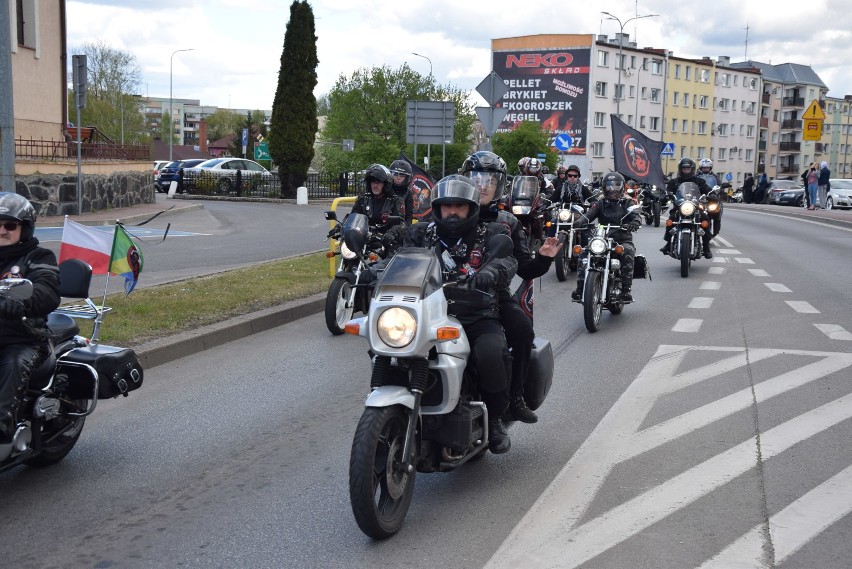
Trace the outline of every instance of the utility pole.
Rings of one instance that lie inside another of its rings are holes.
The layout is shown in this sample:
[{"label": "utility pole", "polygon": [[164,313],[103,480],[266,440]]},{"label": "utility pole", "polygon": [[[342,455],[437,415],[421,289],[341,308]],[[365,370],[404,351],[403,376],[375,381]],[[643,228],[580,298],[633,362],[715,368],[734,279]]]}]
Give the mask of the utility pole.
[{"label": "utility pole", "polygon": [[11,65],[10,11],[5,2],[0,7],[0,191],[15,192],[14,155],[14,120],[13,89]]}]

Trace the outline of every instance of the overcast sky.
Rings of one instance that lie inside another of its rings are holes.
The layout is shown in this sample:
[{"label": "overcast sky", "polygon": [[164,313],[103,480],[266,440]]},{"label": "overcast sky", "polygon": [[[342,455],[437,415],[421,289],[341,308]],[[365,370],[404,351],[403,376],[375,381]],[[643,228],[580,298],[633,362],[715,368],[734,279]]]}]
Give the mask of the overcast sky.
[{"label": "overcast sky", "polygon": [[[329,92],[340,75],[348,76],[357,68],[387,65],[394,69],[405,63],[424,75],[430,72],[429,60],[412,55],[413,51],[429,58],[436,81],[472,91],[491,70],[490,39],[547,33],[614,34],[621,30],[618,23],[603,16],[601,10],[611,12],[625,22],[636,15],[659,14],[625,23],[624,31],[642,47],[666,48],[679,57],[730,56],[733,63],[747,58],[773,64],[792,62],[812,66],[836,98],[852,93],[852,18],[848,0],[663,0],[535,1],[486,0],[474,3],[455,0],[317,0],[310,2],[315,16],[319,64],[316,96]],[[135,56],[143,72],[142,96],[169,97],[170,60],[173,60],[173,97],[199,99],[202,104],[233,108],[272,109],[290,1],[281,0],[67,0],[69,53],[84,42],[101,41]],[[194,51],[171,55],[175,50],[190,48]]]}]

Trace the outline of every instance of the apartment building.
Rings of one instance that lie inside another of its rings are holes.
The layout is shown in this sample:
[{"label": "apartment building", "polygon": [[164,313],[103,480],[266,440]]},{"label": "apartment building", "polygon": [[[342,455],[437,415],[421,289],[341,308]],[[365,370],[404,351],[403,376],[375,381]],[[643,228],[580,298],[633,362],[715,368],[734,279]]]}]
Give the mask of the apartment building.
[{"label": "apartment building", "polygon": [[849,135],[852,128],[852,95],[848,95],[842,98],[826,97],[824,107],[826,118],[823,124],[823,134],[821,139],[815,146],[815,156],[821,161],[828,162],[833,178],[852,178],[852,152]]}]

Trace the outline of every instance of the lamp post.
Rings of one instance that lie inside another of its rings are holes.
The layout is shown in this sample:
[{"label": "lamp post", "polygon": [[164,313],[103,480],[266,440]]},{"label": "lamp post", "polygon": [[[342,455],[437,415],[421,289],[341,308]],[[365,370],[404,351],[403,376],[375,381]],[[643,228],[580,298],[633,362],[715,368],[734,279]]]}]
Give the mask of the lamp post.
[{"label": "lamp post", "polygon": [[413,52],[411,52],[411,54],[425,59],[429,62],[430,68],[430,75],[429,73],[430,79],[432,76],[432,63],[430,59],[427,56],[423,55]]},{"label": "lamp post", "polygon": [[[424,55],[418,54],[420,53],[411,52],[411,54],[425,59],[429,62],[430,68],[430,75],[429,73],[430,80],[433,76],[432,69],[432,64],[431,59]],[[430,162],[431,160],[431,145],[427,143],[427,155],[426,162],[427,168],[431,166]],[[415,145],[415,162],[416,160],[416,143]]]},{"label": "lamp post", "polygon": [[616,87],[617,103],[617,109],[616,114],[620,119],[620,102],[622,93],[617,92],[620,86],[621,88],[621,73],[623,65],[623,30],[626,24],[634,20],[652,17],[657,17],[658,15],[654,14],[632,17],[622,23],[622,22],[619,18],[608,12],[602,11],[601,13],[605,15],[610,19],[617,21],[620,25],[619,44],[618,78]]},{"label": "lamp post", "polygon": [[638,69],[637,73],[636,92],[636,104],[634,124],[634,128],[638,128],[639,120],[638,110],[640,94],[639,92],[640,84],[640,77],[641,71],[646,70],[648,63],[660,63],[660,60],[654,59],[644,61],[642,65]]},{"label": "lamp post", "polygon": [[174,122],[173,117],[173,98],[172,91],[173,79],[172,81],[173,73],[173,58],[176,53],[195,50],[192,48],[187,48],[185,49],[179,49],[172,52],[170,59],[170,95],[169,99],[170,103],[169,108],[169,161],[172,161],[173,134],[173,126]]}]

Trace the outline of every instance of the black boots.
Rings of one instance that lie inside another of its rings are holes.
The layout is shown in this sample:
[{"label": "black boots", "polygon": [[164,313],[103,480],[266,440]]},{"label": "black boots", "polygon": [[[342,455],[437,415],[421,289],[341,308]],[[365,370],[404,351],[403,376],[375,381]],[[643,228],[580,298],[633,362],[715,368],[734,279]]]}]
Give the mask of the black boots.
[{"label": "black boots", "polygon": [[519,421],[530,424],[538,422],[538,418],[535,412],[528,408],[523,396],[518,395],[513,397],[510,403],[510,411],[512,416]]},{"label": "black boots", "polygon": [[511,443],[505,427],[499,417],[490,417],[488,422],[489,434],[489,450],[495,454],[501,454],[506,452],[510,449]]},{"label": "black boots", "polygon": [[660,250],[663,254],[668,255],[670,254],[670,242],[666,242],[666,244]]},{"label": "black boots", "polygon": [[628,302],[633,302],[634,299],[633,299],[630,288],[626,288],[622,290],[622,292],[621,297],[623,301]]},{"label": "black boots", "polygon": [[703,251],[703,255],[706,259],[710,259],[713,257],[713,253],[710,249],[709,245],[705,245]]},{"label": "black boots", "polygon": [[572,290],[571,296],[572,300],[578,301],[581,300],[582,296],[583,281],[578,281],[577,287],[573,292]]}]

